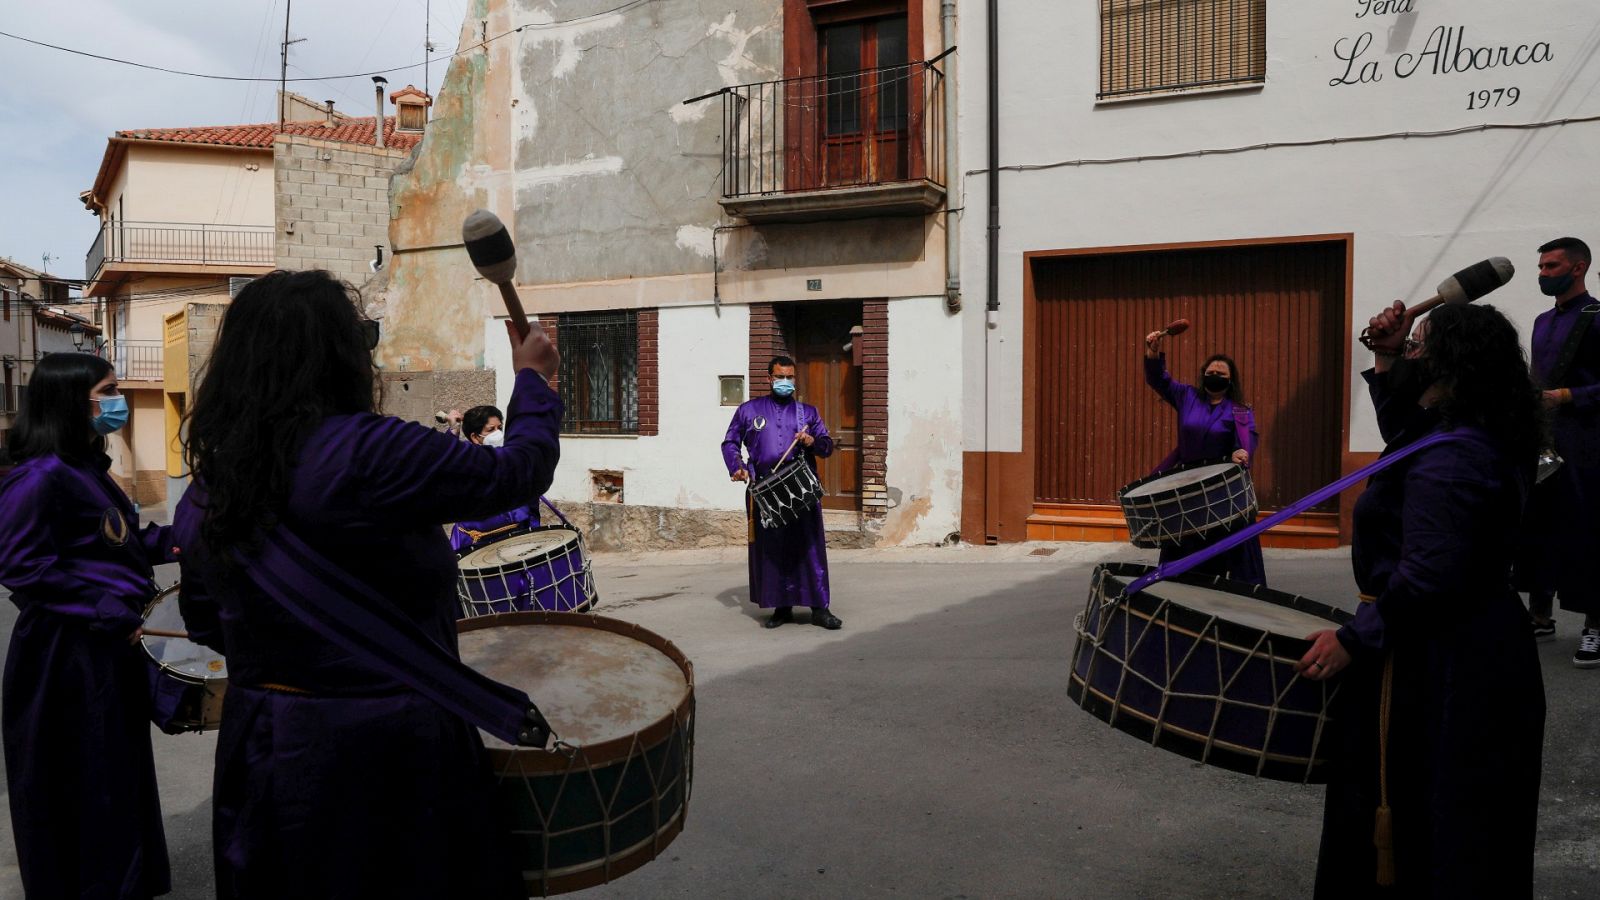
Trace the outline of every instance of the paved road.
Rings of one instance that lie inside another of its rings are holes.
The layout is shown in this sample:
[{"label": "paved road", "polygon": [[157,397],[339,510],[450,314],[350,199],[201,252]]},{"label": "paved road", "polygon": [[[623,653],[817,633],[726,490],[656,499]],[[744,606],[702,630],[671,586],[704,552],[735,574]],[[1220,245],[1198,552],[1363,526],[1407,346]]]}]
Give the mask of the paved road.
[{"label": "paved road", "polygon": [[[696,663],[699,695],[694,792],[687,830],[662,858],[592,897],[1287,897],[1308,895],[1320,821],[1321,789],[1258,780],[1200,766],[1137,742],[1071,706],[1064,695],[1072,616],[1082,605],[1096,560],[1142,558],[1124,545],[1055,545],[1051,556],[1032,556],[1028,547],[835,553],[835,607],[846,628],[833,634],[802,624],[765,632],[745,598],[744,568],[737,552],[709,551],[602,557],[596,561],[607,614],[641,623],[678,643]],[[1540,897],[1590,897],[1600,891],[1600,728],[1595,714],[1600,672],[1578,672],[1568,664],[1576,621],[1561,618],[1565,641],[1542,646],[1550,707],[1537,876]],[[208,793],[213,737],[155,735],[177,898],[211,897]],[[1268,552],[1274,586],[1342,605],[1354,594],[1346,553]],[[18,896],[9,832],[0,835],[0,897]],[[5,603],[0,631],[15,617]]]}]

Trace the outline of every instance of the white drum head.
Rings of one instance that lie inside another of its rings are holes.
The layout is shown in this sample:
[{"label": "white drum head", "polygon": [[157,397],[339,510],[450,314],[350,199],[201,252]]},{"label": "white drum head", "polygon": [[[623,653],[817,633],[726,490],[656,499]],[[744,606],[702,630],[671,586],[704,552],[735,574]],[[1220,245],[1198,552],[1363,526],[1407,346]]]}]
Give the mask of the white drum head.
[{"label": "white drum head", "polygon": [[1162,582],[1143,589],[1147,593],[1207,615],[1213,615],[1234,623],[1285,637],[1304,638],[1317,631],[1339,627],[1337,623],[1314,614],[1251,597],[1211,588],[1172,582]]},{"label": "white drum head", "polygon": [[[583,746],[627,736],[671,716],[690,691],[685,675],[670,656],[639,640],[599,628],[539,624],[480,628],[459,633],[460,660],[484,675],[527,692],[564,742]],[[506,746],[486,734],[490,746]]]},{"label": "white drum head", "polygon": [[[204,681],[227,679],[225,658],[211,649],[186,639],[158,637],[146,635],[141,639],[145,652],[162,668],[189,679]],[[148,609],[145,619],[145,628],[182,633],[187,630],[178,607],[176,586],[162,592]]]},{"label": "white drum head", "polygon": [[569,545],[575,548],[578,542],[577,532],[562,528],[553,528],[517,535],[474,549],[458,561],[458,568],[462,570],[487,569],[522,563],[530,559],[549,556]]},{"label": "white drum head", "polygon": [[1207,465],[1188,469],[1155,479],[1126,491],[1121,495],[1126,498],[1139,497],[1193,485],[1210,478],[1237,468],[1236,464],[1230,462]]}]

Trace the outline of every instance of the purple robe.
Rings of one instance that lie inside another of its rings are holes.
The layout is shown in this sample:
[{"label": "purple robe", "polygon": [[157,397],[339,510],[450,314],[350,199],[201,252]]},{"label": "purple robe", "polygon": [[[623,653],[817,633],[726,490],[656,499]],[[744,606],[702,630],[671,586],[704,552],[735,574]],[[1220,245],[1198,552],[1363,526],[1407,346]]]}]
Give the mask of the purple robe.
[{"label": "purple robe", "polygon": [[[199,536],[206,491],[198,480],[181,501],[173,525],[184,568],[180,604],[193,638],[226,654],[231,679],[218,741],[214,787],[213,846],[219,898],[336,897],[523,897],[506,826],[497,820],[493,781],[478,730],[406,686],[352,659],[265,595],[239,567],[226,564]],[[321,555],[390,599],[429,636],[453,652],[456,647],[456,559],[441,525],[495,515],[510,497],[536,497],[549,487],[557,463],[561,402],[536,374],[519,371],[508,409],[505,446],[494,453],[400,419],[367,414],[329,416],[312,431],[300,452],[282,520]]]},{"label": "purple robe", "polygon": [[136,532],[137,514],[128,498],[106,473],[110,461],[103,456],[83,464],[48,455],[23,461],[0,484],[0,579],[20,611],[12,633],[3,677],[3,737],[9,798],[23,890],[29,898],[148,898],[170,891],[169,868],[150,740],[152,667],[140,646],[126,640],[142,623],[143,607],[153,598],[152,562],[165,560],[169,530],[153,525]]},{"label": "purple robe", "polygon": [[1532,367],[1536,382],[1544,389],[1569,388],[1573,400],[1549,411],[1554,448],[1565,461],[1561,468],[1534,489],[1530,501],[1518,562],[1518,584],[1523,590],[1559,593],[1563,609],[1600,616],[1600,509],[1600,322],[1592,323],[1560,384],[1551,383],[1552,371],[1583,307],[1597,302],[1587,293],[1547,310],[1536,318],[1532,338]]},{"label": "purple robe", "polygon": [[[766,529],[746,502],[754,537],[747,548],[751,599],[764,609],[786,606],[828,607],[830,599],[825,534],[820,502],[814,510],[783,527]],[[730,475],[742,468],[751,470],[755,482],[772,473],[802,425],[814,439],[810,449],[798,444],[789,458],[802,454],[815,471],[817,458],[831,455],[835,446],[816,408],[796,400],[782,400],[770,395],[746,401],[736,410],[721,446],[723,458]],[[746,449],[749,462],[741,462],[740,445]]]},{"label": "purple robe", "polygon": [[[1385,657],[1392,655],[1394,665],[1387,766],[1398,896],[1526,898],[1530,896],[1543,738],[1544,698],[1540,668],[1528,618],[1510,584],[1514,539],[1532,475],[1532,459],[1517,463],[1481,429],[1464,428],[1464,439],[1437,444],[1372,477],[1356,504],[1352,561],[1359,590],[1376,601],[1361,604],[1354,619],[1336,632],[1354,660],[1343,674],[1335,705],[1339,747],[1328,786],[1316,885],[1317,898],[1377,897],[1373,829],[1379,793],[1378,708]],[[1420,409],[1404,417],[1379,417],[1393,429],[1386,453],[1444,426],[1433,412]],[[1367,376],[1375,402],[1384,409],[1388,380]]]},{"label": "purple robe", "polygon": [[[1166,369],[1166,358],[1164,354],[1156,358],[1144,358],[1146,384],[1178,412],[1178,444],[1176,450],[1155,470],[1159,472],[1176,465],[1208,461],[1225,461],[1241,446],[1235,416],[1235,404],[1225,396],[1219,403],[1212,404],[1205,392],[1193,386],[1174,381]],[[1192,572],[1220,576],[1247,583],[1267,586],[1260,540],[1255,538],[1196,567]],[[1229,533],[1224,531],[1199,539],[1192,539],[1162,547],[1159,559],[1162,563],[1183,558],[1222,540]],[[1247,439],[1244,448],[1254,462],[1259,442],[1252,412],[1247,407],[1241,410]]]}]

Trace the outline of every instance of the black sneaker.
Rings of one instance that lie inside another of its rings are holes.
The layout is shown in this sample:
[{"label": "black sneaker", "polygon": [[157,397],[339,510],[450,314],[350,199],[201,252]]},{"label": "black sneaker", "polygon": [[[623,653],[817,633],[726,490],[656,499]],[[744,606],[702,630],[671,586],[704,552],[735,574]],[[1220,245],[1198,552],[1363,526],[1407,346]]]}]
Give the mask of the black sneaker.
[{"label": "black sneaker", "polygon": [[1600,668],[1600,628],[1585,627],[1582,632],[1579,647],[1573,658],[1574,666],[1581,669]]},{"label": "black sneaker", "polygon": [[1554,640],[1556,632],[1555,624],[1553,619],[1549,619],[1542,622],[1536,619],[1532,620],[1532,631],[1536,642],[1549,642]]}]

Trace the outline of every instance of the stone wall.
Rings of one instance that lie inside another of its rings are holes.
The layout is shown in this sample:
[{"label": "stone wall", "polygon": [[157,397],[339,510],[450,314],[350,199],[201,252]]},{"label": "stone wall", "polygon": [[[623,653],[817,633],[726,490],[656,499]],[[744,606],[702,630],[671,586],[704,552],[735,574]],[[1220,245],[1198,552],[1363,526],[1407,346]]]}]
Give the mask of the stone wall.
[{"label": "stone wall", "polygon": [[454,371],[384,372],[381,377],[383,396],[381,407],[383,413],[432,427],[436,425],[434,412],[455,409],[464,411],[472,406],[495,403],[494,371],[490,370],[452,370]]},{"label": "stone wall", "polygon": [[275,263],[284,269],[325,269],[359,286],[369,279],[376,246],[383,246],[387,265],[389,253],[389,179],[409,155],[409,151],[314,139],[296,135],[277,135],[274,141],[275,212]]},{"label": "stone wall", "polygon": [[196,304],[188,304],[186,311],[187,345],[189,382],[186,388],[191,402],[204,373],[204,367],[211,354],[223,315],[227,309],[227,304]]}]

